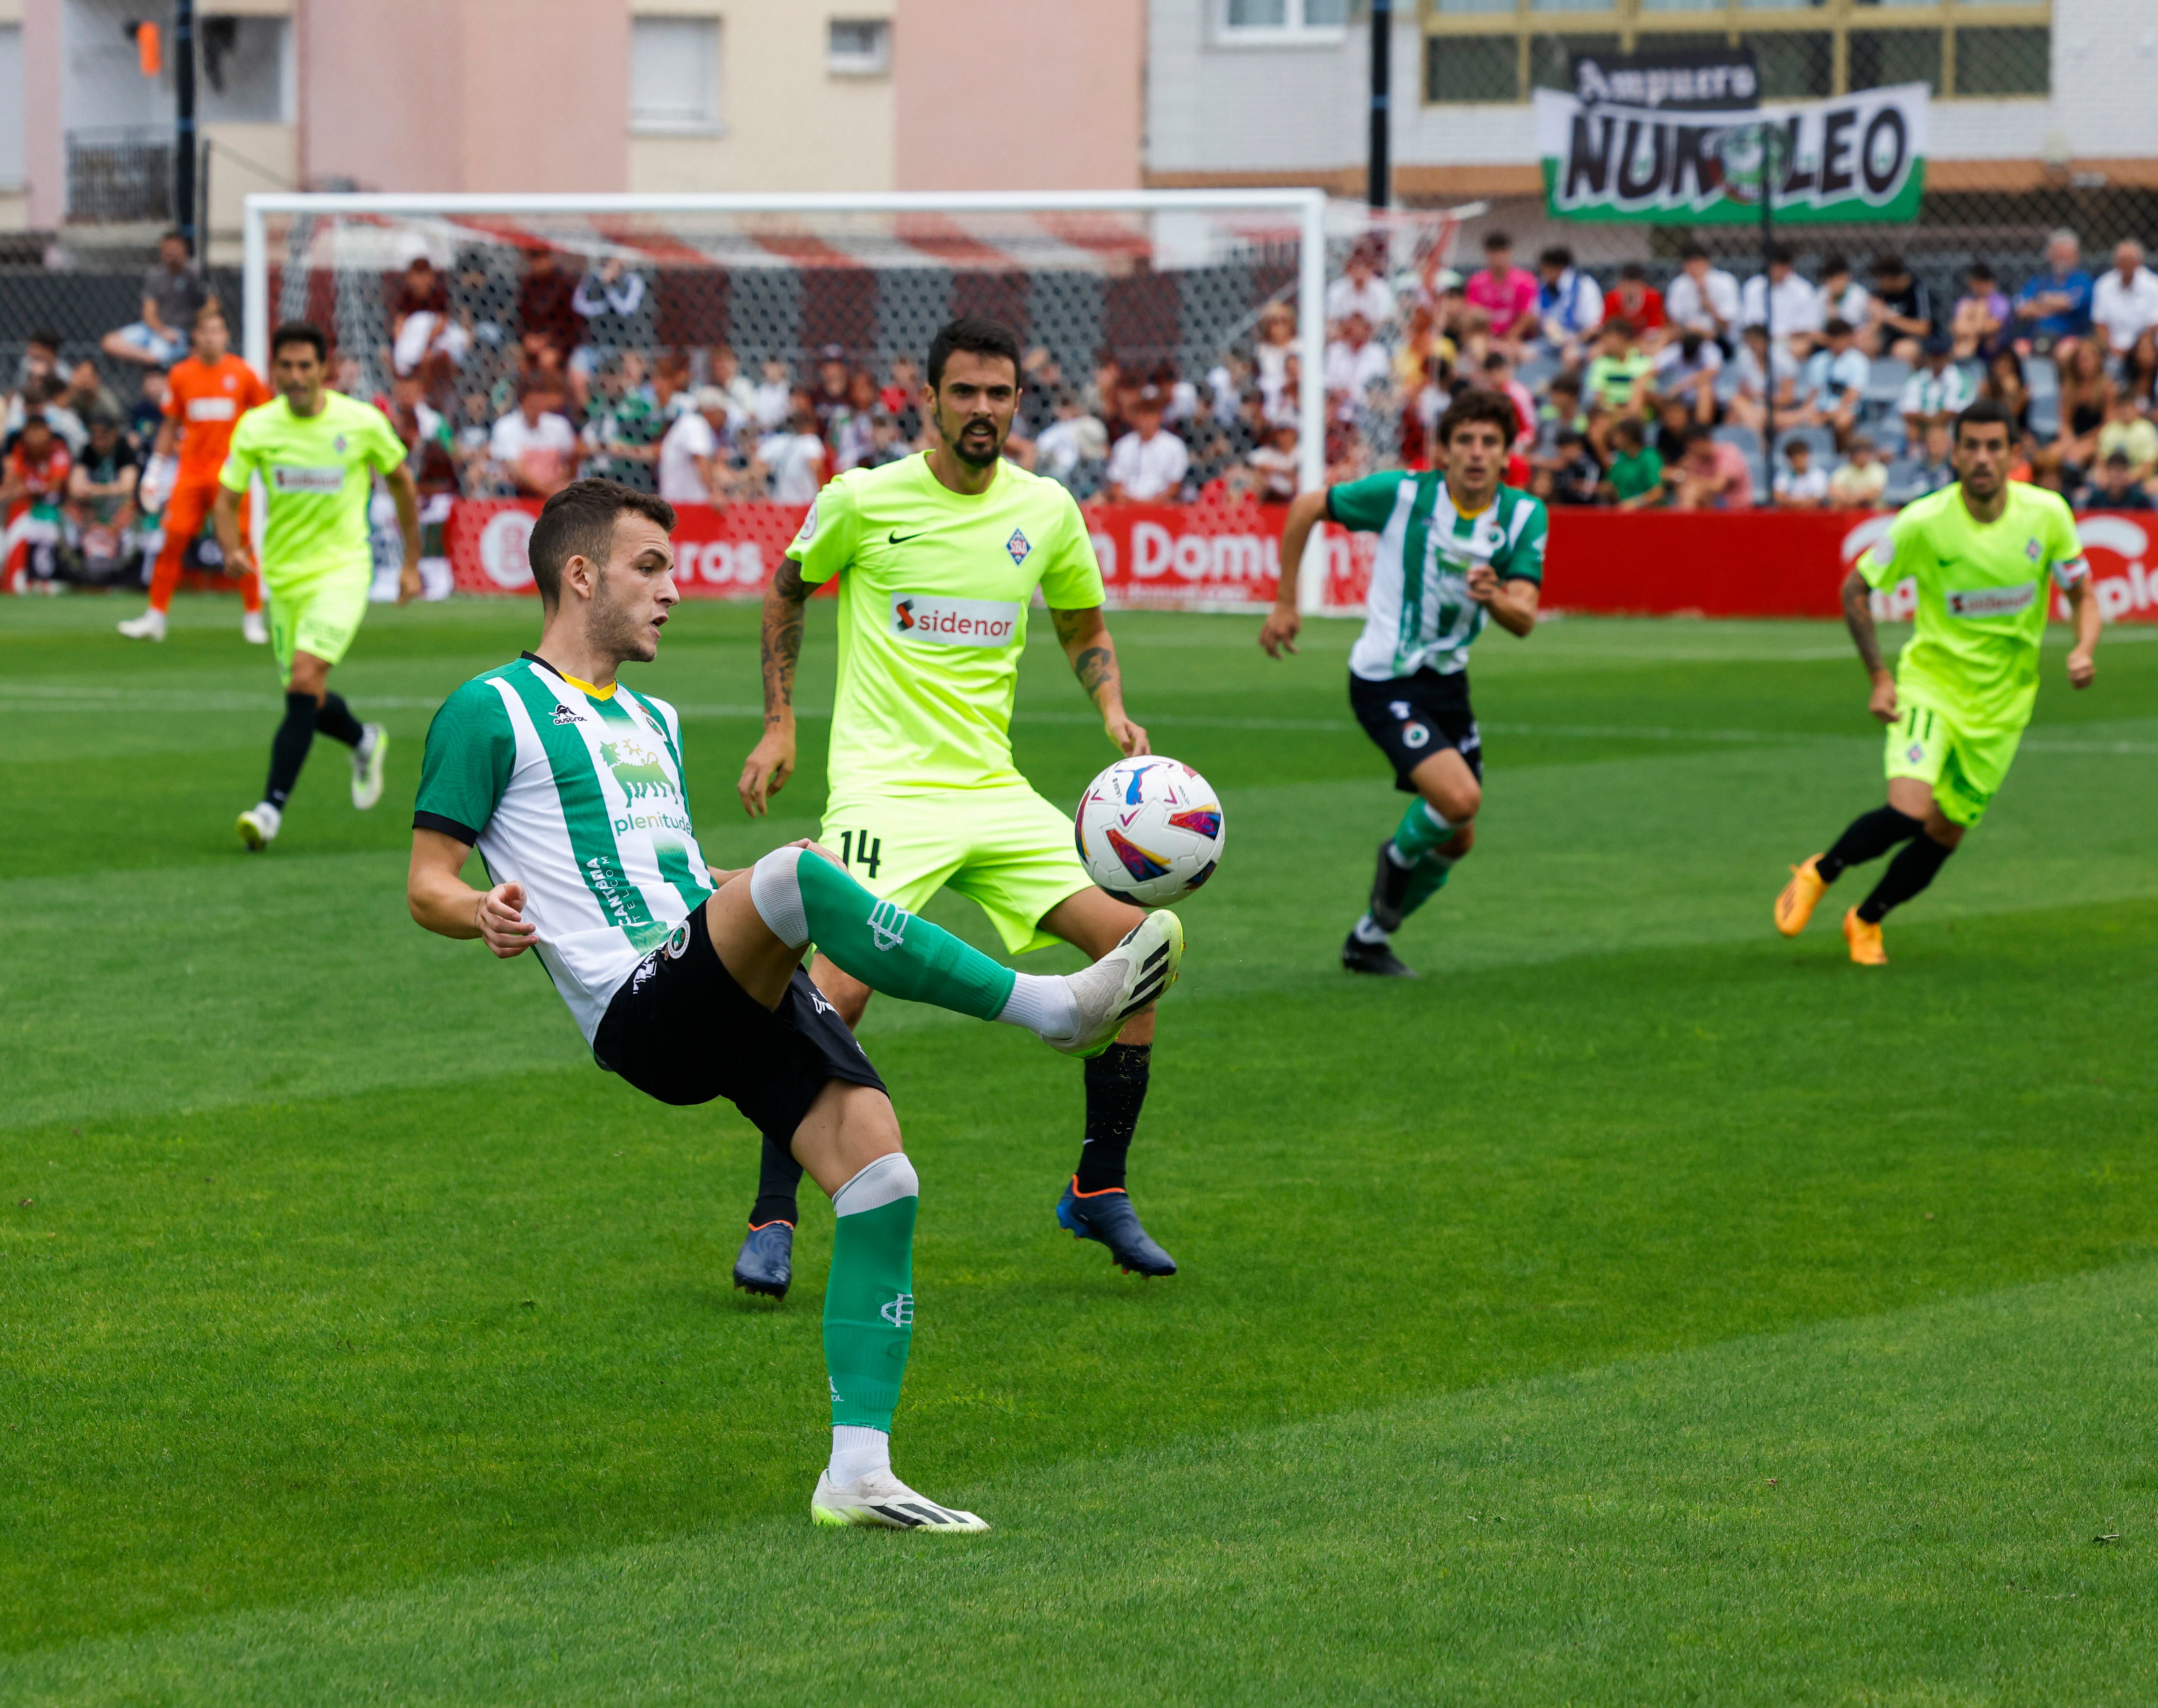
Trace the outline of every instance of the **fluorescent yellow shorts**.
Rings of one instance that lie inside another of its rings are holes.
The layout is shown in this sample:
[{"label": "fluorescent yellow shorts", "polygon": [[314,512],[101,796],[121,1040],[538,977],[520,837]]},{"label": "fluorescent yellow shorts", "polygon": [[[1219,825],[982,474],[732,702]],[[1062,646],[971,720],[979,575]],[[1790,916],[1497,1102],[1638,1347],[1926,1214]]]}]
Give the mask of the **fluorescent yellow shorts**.
[{"label": "fluorescent yellow shorts", "polygon": [[1974,734],[1958,726],[1951,712],[1899,694],[1899,711],[1885,739],[1885,770],[1887,778],[1910,777],[1928,783],[1945,818],[1964,828],[1977,825],[2006,777],[2020,744],[2021,730]]},{"label": "fluorescent yellow shorts", "polygon": [[273,651],[283,681],[290,683],[294,653],[304,652],[334,666],[348,649],[365,616],[372,581],[372,570],[364,573],[325,575],[280,586],[265,577],[268,619]]},{"label": "fluorescent yellow shorts", "polygon": [[829,803],[818,840],[842,859],[852,876],[875,895],[916,913],[938,890],[947,887],[978,904],[1009,952],[1021,952],[1061,941],[1038,929],[1040,919],[1066,898],[1093,885],[1076,854],[1072,819],[1023,783],[1007,787],[853,797]]}]

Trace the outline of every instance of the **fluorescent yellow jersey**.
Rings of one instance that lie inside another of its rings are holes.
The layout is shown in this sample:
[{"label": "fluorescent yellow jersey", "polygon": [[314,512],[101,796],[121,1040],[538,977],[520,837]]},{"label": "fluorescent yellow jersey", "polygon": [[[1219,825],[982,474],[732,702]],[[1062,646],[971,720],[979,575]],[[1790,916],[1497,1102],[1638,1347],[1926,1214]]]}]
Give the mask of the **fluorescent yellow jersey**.
[{"label": "fluorescent yellow jersey", "polygon": [[267,489],[267,519],[261,558],[264,579],[272,590],[345,574],[369,579],[373,568],[368,511],[374,472],[397,467],[407,453],[386,416],[369,404],[326,390],[323,410],[312,416],[297,416],[282,396],[241,416],[219,478],[225,489],[244,493],[259,471]]},{"label": "fluorescent yellow jersey", "polygon": [[839,676],[828,768],[832,796],[1003,786],[1020,781],[1011,756],[1009,725],[1029,606],[1037,586],[1052,609],[1078,609],[1101,605],[1104,589],[1089,535],[1076,505],[1065,488],[1004,462],[986,493],[971,497],[953,493],[937,481],[923,453],[885,466],[844,472],[819,493],[787,553],[813,586],[839,575]]},{"label": "fluorescent yellow jersey", "polygon": [[2088,575],[2072,514],[2062,497],[2027,483],[2011,482],[2002,516],[1988,524],[1973,519],[1956,484],[1919,499],[1898,513],[1887,535],[1866,551],[1857,566],[1869,585],[1879,590],[1914,577],[1918,595],[1914,637],[1904,647],[1896,668],[1899,693],[1946,711],[1966,734],[2021,730],[2030,719],[2037,693],[2040,648],[2054,585],[2066,589]]}]

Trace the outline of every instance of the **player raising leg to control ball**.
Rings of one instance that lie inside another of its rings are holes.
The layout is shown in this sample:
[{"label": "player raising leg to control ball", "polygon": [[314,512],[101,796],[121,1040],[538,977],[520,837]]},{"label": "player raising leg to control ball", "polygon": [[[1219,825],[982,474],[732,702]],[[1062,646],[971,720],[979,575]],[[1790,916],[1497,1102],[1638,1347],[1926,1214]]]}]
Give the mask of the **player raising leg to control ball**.
[{"label": "player raising leg to control ball", "polygon": [[[996,322],[962,317],[944,326],[930,347],[922,405],[939,440],[928,452],[841,474],[818,494],[767,594],[763,607],[764,735],[746,761],[738,787],[746,811],[758,817],[796,768],[793,684],[810,591],[840,573],[838,678],[822,838],[870,891],[914,911],[947,886],[977,902],[1014,953],[1063,941],[1098,956],[1136,927],[1142,911],[1097,889],[1075,854],[1071,817],[1035,792],[1014,766],[1008,729],[1030,601],[1039,587],[1061,643],[1117,749],[1128,756],[1149,752],[1147,733],[1125,714],[1116,651],[1102,616],[1103,586],[1087,526],[1068,491],[1003,458],[1020,394],[1017,338]],[[1076,1237],[1102,1241],[1122,1268],[1152,1277],[1174,1274],[1176,1264],[1143,1228],[1125,1189],[1126,1156],[1148,1088],[1155,1016],[1147,1009],[1087,1066],[1085,1143],[1055,1214]],[[767,1146],[760,1192],[734,1273],[738,1287],[782,1297],[790,1278],[797,1166],[777,1147]],[[811,976],[851,1025],[860,1023],[870,988],[820,953]]]},{"label": "player raising leg to control ball", "polygon": [[1341,961],[1350,971],[1398,977],[1416,975],[1391,952],[1390,935],[1447,882],[1453,865],[1472,849],[1481,799],[1482,756],[1467,677],[1468,650],[1489,617],[1520,637],[1536,627],[1548,518],[1539,499],[1500,484],[1508,447],[1517,428],[1513,405],[1503,394],[1476,390],[1456,399],[1434,430],[1444,472],[1385,472],[1298,497],[1291,504],[1279,553],[1283,571],[1276,607],[1265,621],[1258,641],[1271,658],[1293,652],[1300,626],[1293,576],[1310,531],[1322,519],[1378,536],[1363,632],[1350,653],[1350,699],[1358,720],[1394,766],[1397,788],[1417,797],[1380,849],[1369,906],[1343,945]]}]

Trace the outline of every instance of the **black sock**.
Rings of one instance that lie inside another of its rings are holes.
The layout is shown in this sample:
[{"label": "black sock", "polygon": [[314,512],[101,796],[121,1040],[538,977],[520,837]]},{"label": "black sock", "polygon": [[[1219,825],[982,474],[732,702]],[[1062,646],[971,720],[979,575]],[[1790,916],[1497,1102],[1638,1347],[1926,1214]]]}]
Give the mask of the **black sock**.
[{"label": "black sock", "polygon": [[364,728],[341,697],[333,692],[326,694],[316,715],[314,727],[318,732],[349,746],[357,747],[364,736]]},{"label": "black sock", "polygon": [[792,1156],[767,1137],[762,1147],[758,1195],[749,1218],[751,1227],[760,1227],[776,1220],[798,1226],[799,1219],[797,1192],[803,1170]]},{"label": "black sock", "polygon": [[306,759],[313,738],[318,711],[317,700],[312,694],[288,692],[286,696],[286,715],[273,740],[271,760],[263,799],[281,810],[287,804]]},{"label": "black sock", "polygon": [[1076,1174],[1076,1191],[1088,1193],[1124,1187],[1127,1158],[1149,1086],[1151,1045],[1128,1045],[1113,1043],[1103,1053],[1087,1061],[1084,1072],[1086,1095],[1086,1136]]},{"label": "black sock", "polygon": [[1861,920],[1877,926],[1889,911],[1919,894],[1931,883],[1942,864],[1954,850],[1921,834],[1895,858],[1873,890],[1856,910]]},{"label": "black sock", "polygon": [[1824,882],[1834,882],[1848,866],[1870,862],[1902,842],[1918,834],[1923,827],[1922,821],[1887,805],[1856,818],[1827,853],[1820,857],[1815,869]]}]

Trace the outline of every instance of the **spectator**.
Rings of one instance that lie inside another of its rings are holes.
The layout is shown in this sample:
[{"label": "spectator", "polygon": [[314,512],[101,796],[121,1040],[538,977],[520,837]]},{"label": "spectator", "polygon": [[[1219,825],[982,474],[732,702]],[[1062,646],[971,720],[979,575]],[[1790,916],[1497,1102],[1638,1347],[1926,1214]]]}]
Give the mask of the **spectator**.
[{"label": "spectator", "polygon": [[[1082,464],[1094,464],[1096,473],[1108,455],[1108,439],[1100,421],[1086,411],[1078,397],[1066,386],[1054,395],[1054,419],[1035,441],[1036,472],[1076,491],[1082,483],[1079,477]],[[1089,492],[1098,487],[1098,479],[1086,482]]]},{"label": "spectator", "polygon": [[1881,351],[1915,364],[1926,341],[1936,334],[1936,323],[1931,297],[1926,286],[1914,277],[1900,254],[1887,253],[1877,257],[1873,266],[1875,330]]},{"label": "spectator", "polygon": [[2059,454],[2052,447],[2042,447],[2032,459],[2031,484],[2066,498],[2068,492],[2066,472]]},{"label": "spectator", "polygon": [[1546,400],[1538,411],[1537,452],[1547,456],[1555,451],[1557,435],[1564,431],[1585,431],[1585,424],[1582,405],[1582,385],[1578,379],[1570,374],[1556,376],[1546,390]]},{"label": "spectator", "polygon": [[641,364],[634,351],[608,353],[601,359],[595,369],[596,390],[581,436],[587,457],[583,472],[586,476],[611,478],[643,492],[656,492],[656,467],[668,426],[653,398],[638,383]]},{"label": "spectator", "polygon": [[167,390],[167,370],[147,366],[141,369],[138,395],[127,409],[126,433],[137,449],[147,453],[163,420],[163,405]]},{"label": "spectator", "polygon": [[93,415],[105,412],[118,419],[122,412],[119,399],[106,388],[96,363],[86,358],[76,363],[70,371],[68,390],[62,400],[86,426]]},{"label": "spectator", "polygon": [[2109,413],[2114,387],[2105,372],[2104,354],[2098,339],[2085,337],[2070,345],[2061,376],[2059,397],[2060,429],[2054,446],[2065,463],[2064,477],[2071,482],[2093,463],[2098,434]]},{"label": "spectator", "polygon": [[166,232],[158,243],[158,261],[145,274],[141,319],[105,335],[101,348],[114,359],[166,369],[188,353],[190,331],[197,314],[216,300],[204,281],[199,268],[189,260],[187,242],[177,230]]},{"label": "spectator", "polygon": [[1913,442],[1920,441],[1928,426],[1936,423],[1945,424],[1975,400],[1975,390],[1966,369],[1951,360],[1952,343],[1945,334],[1928,338],[1923,348],[1923,363],[1906,380],[1899,407]]},{"label": "spectator", "polygon": [[1926,428],[1922,442],[1922,453],[1915,471],[1914,495],[1921,497],[1953,484],[1957,477],[1950,460],[1951,428],[1947,421],[1934,421]]},{"label": "spectator", "polygon": [[1774,409],[1779,420],[1787,419],[1796,406],[1795,389],[1799,370],[1798,363],[1787,347],[1779,343],[1771,350],[1767,329],[1758,322],[1745,328],[1740,351],[1735,360],[1736,390],[1726,410],[1731,422],[1759,431],[1765,426],[1773,384]]},{"label": "spectator", "polygon": [[113,585],[139,567],[140,549],[131,538],[139,513],[136,498],[141,461],[124,435],[122,420],[117,411],[100,410],[89,418],[89,441],[83,457],[70,471],[67,485],[67,512],[81,559],[81,580],[100,585]]},{"label": "spectator", "polygon": [[1647,270],[1639,264],[1630,262],[1622,266],[1614,290],[1606,299],[1606,314],[1624,317],[1634,327],[1644,348],[1654,353],[1666,342],[1668,326],[1664,295],[1648,283]]},{"label": "spectator", "polygon": [[1393,290],[1378,273],[1385,255],[1383,236],[1360,241],[1351,250],[1345,261],[1344,276],[1329,284],[1324,300],[1324,316],[1329,323],[1339,323],[1352,314],[1361,316],[1370,328],[1391,328],[1397,308]]},{"label": "spectator", "polygon": [[1690,434],[1686,452],[1673,474],[1676,508],[1683,510],[1744,510],[1754,503],[1751,459],[1737,447],[1715,439],[1711,430],[1696,426]]},{"label": "spectator", "polygon": [[2090,335],[2094,282],[2080,265],[2080,242],[2074,233],[2062,228],[2050,235],[2046,250],[2047,271],[2028,281],[2015,300],[2016,348],[2020,354],[2066,355],[2061,347]]},{"label": "spectator", "polygon": [[710,346],[706,357],[707,383],[721,390],[728,396],[730,421],[737,431],[755,418],[756,389],[741,372],[738,359],[729,343],[719,343]]},{"label": "spectator", "polygon": [[1708,425],[1698,421],[1686,399],[1670,396],[1660,401],[1654,442],[1660,460],[1667,469],[1679,462],[1685,454],[1691,431],[1696,426]]},{"label": "spectator", "polygon": [[1983,399],[2000,405],[2011,417],[2015,437],[2020,442],[2030,436],[2030,395],[2021,359],[2012,347],[2004,347],[1995,353],[1980,383],[1979,395]]},{"label": "spectator", "polygon": [[487,446],[489,459],[520,495],[546,498],[564,488],[573,479],[578,446],[576,431],[562,410],[565,395],[559,379],[535,376],[524,385],[518,407],[502,415],[493,425]]},{"label": "spectator", "polygon": [[1663,346],[1655,357],[1650,387],[1660,403],[1675,400],[1683,405],[1690,418],[1705,425],[1713,425],[1717,415],[1716,385],[1723,364],[1722,353],[1713,339],[1689,326]]},{"label": "spectator", "polygon": [[[32,331],[26,338],[23,353],[18,360],[13,390],[18,394],[32,382],[59,371],[61,340],[58,333],[43,329]],[[19,420],[8,424],[7,431],[11,432],[21,425]]]},{"label": "spectator", "polygon": [[581,341],[582,322],[574,306],[575,286],[551,248],[536,243],[526,248],[527,266],[518,292],[519,335],[526,367],[536,370],[545,368],[542,350],[552,348],[558,365],[564,364]]},{"label": "spectator", "polygon": [[1741,289],[1732,274],[1713,266],[1703,245],[1689,240],[1680,250],[1681,266],[1665,293],[1665,306],[1669,322],[1674,328],[1693,330],[1717,342],[1728,353],[1737,329],[1741,307]]},{"label": "spectator", "polygon": [[1652,359],[1637,345],[1634,324],[1622,317],[1605,322],[1598,335],[1598,354],[1589,362],[1584,379],[1584,395],[1618,416],[1639,417],[1645,413],[1653,368]]},{"label": "spectator", "polygon": [[1364,402],[1372,385],[1387,386],[1392,369],[1386,351],[1370,338],[1370,325],[1360,313],[1350,313],[1341,322],[1340,336],[1327,346],[1324,383],[1329,397],[1344,395],[1358,405]]},{"label": "spectator", "polygon": [[654,405],[663,427],[694,408],[689,359],[677,352],[660,357],[653,364],[650,385]]},{"label": "spectator", "polygon": [[777,358],[767,358],[761,364],[761,382],[755,388],[752,412],[756,425],[767,434],[777,432],[791,417],[794,399],[788,364]]},{"label": "spectator", "polygon": [[605,348],[619,348],[631,343],[632,322],[644,302],[648,283],[642,274],[627,267],[620,257],[610,255],[596,267],[587,267],[577,279],[571,297],[571,307],[584,324],[581,342]]},{"label": "spectator", "polygon": [[[1115,441],[1106,471],[1111,501],[1141,503],[1174,500],[1189,469],[1189,453],[1182,441],[1162,428],[1164,400],[1157,386],[1143,387],[1132,407],[1132,431]],[[1350,316],[1351,327],[1361,325],[1361,316]],[[1384,356],[1379,358],[1383,374]]]},{"label": "spectator", "polygon": [[2141,414],[2134,398],[2117,391],[2109,405],[2107,420],[2096,436],[2095,455],[2100,465],[2115,455],[2125,456],[2137,482],[2147,482],[2158,473],[2158,427]]},{"label": "spectator", "polygon": [[[5,523],[4,559],[0,559],[7,587],[11,592],[58,591],[59,551],[61,542],[61,511],[73,463],[67,449],[39,408],[31,407],[11,447],[0,458],[0,522]],[[43,384],[54,383],[48,375]]]},{"label": "spectator", "polygon": [[1777,244],[1771,249],[1767,271],[1747,281],[1742,301],[1742,320],[1747,328],[1768,323],[1775,339],[1795,358],[1804,359],[1815,341],[1824,323],[1819,292],[1795,270],[1794,252],[1787,245]]},{"label": "spectator", "polygon": [[1828,492],[1830,507],[1839,509],[1873,508],[1880,504],[1887,487],[1887,468],[1880,458],[1873,440],[1863,435],[1856,435],[1849,441],[1848,459],[1830,476]]},{"label": "spectator", "polygon": [[[1484,389],[1505,395],[1513,404],[1520,426],[1513,441],[1513,449],[1524,452],[1535,441],[1539,410],[1532,392],[1515,376],[1511,363],[1504,352],[1495,349],[1487,353],[1482,364]],[[1439,402],[1439,413],[1446,407],[1444,402]],[[1437,418],[1436,412],[1431,417],[1434,425]]]},{"label": "spectator", "polygon": [[[1949,330],[1954,357],[1959,361],[1975,359],[1988,361],[2003,345],[2012,310],[2006,297],[1999,288],[1991,269],[1982,262],[1974,262],[1965,271],[1966,292],[1957,300],[1951,314]],[[2158,280],[2152,280],[2154,288],[2158,288]]]},{"label": "spectator", "polygon": [[1540,293],[1536,276],[1513,264],[1511,239],[1503,232],[1491,231],[1483,239],[1484,267],[1465,281],[1463,298],[1469,324],[1464,330],[1472,334],[1480,332],[1510,343],[1516,343],[1531,334],[1538,320]]},{"label": "spectator", "polygon": [[24,393],[25,405],[39,409],[48,426],[60,438],[72,457],[79,455],[87,441],[87,430],[80,416],[69,405],[70,387],[67,380],[56,374],[49,374]]},{"label": "spectator", "polygon": [[1285,503],[1294,498],[1299,488],[1300,462],[1298,429],[1284,422],[1271,427],[1268,438],[1250,453],[1249,465],[1256,477],[1254,495],[1262,503]]},{"label": "spectator", "polygon": [[1570,426],[1557,432],[1551,469],[1531,476],[1531,491],[1540,482],[1546,490],[1537,494],[1558,505],[1588,506],[1597,504],[1604,478],[1605,469],[1592,452],[1584,433]]},{"label": "spectator", "polygon": [[391,369],[395,376],[418,374],[431,396],[454,384],[454,376],[471,347],[471,330],[453,314],[448,285],[424,253],[412,258],[400,280],[391,307]]},{"label": "spectator", "polygon": [[1290,367],[1297,354],[1295,313],[1284,303],[1272,303],[1262,311],[1259,323],[1259,338],[1253,349],[1253,360],[1268,418],[1278,418],[1284,414],[1283,405]]},{"label": "spectator", "polygon": [[1865,345],[1865,334],[1871,323],[1872,299],[1867,290],[1853,281],[1850,261],[1842,254],[1831,252],[1822,259],[1819,288],[1823,320],[1840,317],[1853,328],[1862,353],[1871,357],[1879,352]]},{"label": "spectator", "polygon": [[1582,349],[1601,325],[1604,317],[1603,296],[1594,281],[1576,266],[1572,250],[1562,245],[1546,249],[1539,257],[1538,311],[1542,343],[1570,366],[1578,361]]},{"label": "spectator", "polygon": [[1665,495],[1663,462],[1656,449],[1648,442],[1643,421],[1630,416],[1618,421],[1611,431],[1614,452],[1606,482],[1608,495],[1620,510],[1635,510],[1661,503]]},{"label": "spectator", "polygon": [[844,348],[836,343],[823,345],[819,356],[818,384],[813,395],[813,406],[819,432],[824,436],[828,446],[833,443],[833,425],[836,417],[847,408],[850,372]]},{"label": "spectator", "polygon": [[921,431],[920,400],[922,386],[918,367],[911,358],[901,355],[892,361],[887,382],[880,393],[880,400],[886,413],[892,418],[901,440],[911,442]]},{"label": "spectator", "polygon": [[2130,238],[2115,246],[2113,267],[2094,282],[2091,309],[2092,323],[2114,354],[2127,366],[2158,325],[2158,276],[2144,266],[2145,250],[2140,244]]},{"label": "spectator", "polygon": [[814,403],[810,393],[805,390],[794,392],[787,429],[767,435],[757,444],[757,463],[768,475],[770,498],[782,504],[806,506],[814,500],[823,482],[827,453],[824,441],[818,431]]},{"label": "spectator", "polygon": [[725,486],[724,452],[730,417],[730,401],[724,390],[709,384],[695,391],[694,409],[679,417],[666,431],[658,456],[658,495],[672,504],[704,504],[724,502]]},{"label": "spectator", "polygon": [[2152,508],[2150,498],[2138,479],[2128,454],[2116,450],[2101,459],[2094,478],[2083,485],[2073,501],[2077,510],[2142,511]]},{"label": "spectator", "polygon": [[832,467],[835,472],[844,472],[866,462],[875,445],[875,423],[881,413],[874,379],[866,369],[857,369],[849,375],[845,404],[831,419],[828,441],[833,453]]},{"label": "spectator", "polygon": [[1773,493],[1776,508],[1786,510],[1813,510],[1825,508],[1829,496],[1829,477],[1825,471],[1813,465],[1811,442],[1803,438],[1792,438],[1783,449],[1787,467],[1775,474]]},{"label": "spectator", "polygon": [[1797,390],[1798,412],[1795,424],[1827,426],[1834,429],[1839,446],[1846,444],[1855,428],[1857,411],[1871,379],[1871,363],[1856,346],[1856,328],[1839,316],[1826,322],[1823,328],[1824,344],[1807,359]]}]

